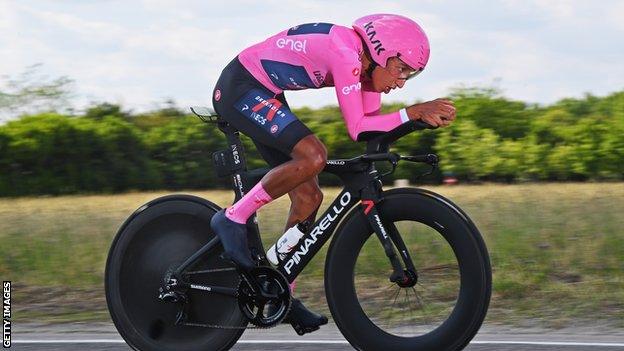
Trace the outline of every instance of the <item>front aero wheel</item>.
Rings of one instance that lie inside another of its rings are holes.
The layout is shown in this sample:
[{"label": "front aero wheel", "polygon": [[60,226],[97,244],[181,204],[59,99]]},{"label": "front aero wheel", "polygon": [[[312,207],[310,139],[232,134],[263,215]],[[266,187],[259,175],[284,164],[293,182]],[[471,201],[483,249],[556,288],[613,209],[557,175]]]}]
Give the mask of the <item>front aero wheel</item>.
[{"label": "front aero wheel", "polygon": [[385,193],[376,207],[387,229],[397,231],[403,240],[415,266],[411,283],[399,285],[388,280],[393,270],[380,243],[361,210],[356,209],[337,231],[327,257],[325,278],[327,300],[336,323],[347,340],[358,350],[463,350],[478,331],[486,314],[491,292],[491,270],[486,247],[476,227],[464,213],[448,200],[436,194],[421,189],[396,189]]}]

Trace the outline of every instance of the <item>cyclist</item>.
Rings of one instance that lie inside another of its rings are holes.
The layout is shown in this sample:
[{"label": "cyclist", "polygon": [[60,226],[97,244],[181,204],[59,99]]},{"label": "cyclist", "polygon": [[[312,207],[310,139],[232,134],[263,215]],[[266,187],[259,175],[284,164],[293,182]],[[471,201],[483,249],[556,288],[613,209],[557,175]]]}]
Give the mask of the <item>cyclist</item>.
[{"label": "cyclist", "polygon": [[[249,269],[254,266],[247,244],[246,222],[251,215],[268,202],[287,194],[292,199],[286,229],[303,222],[312,223],[322,200],[317,176],[325,166],[327,154],[323,144],[290,110],[283,93],[287,90],[315,89],[333,86],[350,136],[355,141],[365,132],[388,131],[410,120],[421,120],[435,127],[448,126],[455,118],[455,108],[450,100],[440,99],[413,105],[390,114],[380,114],[381,94],[404,86],[407,80],[419,74],[426,66],[430,51],[428,39],[419,25],[410,19],[399,15],[375,14],[356,19],[351,28],[327,23],[311,23],[292,27],[244,50],[226,66],[216,84],[213,95],[213,105],[217,113],[229,123],[252,139],[261,155],[273,169],[266,176],[237,202],[213,216],[211,227],[220,238],[227,256],[243,269]],[[308,332],[315,330],[327,322],[327,318],[310,311],[297,299],[293,299],[292,308],[286,320]]]}]

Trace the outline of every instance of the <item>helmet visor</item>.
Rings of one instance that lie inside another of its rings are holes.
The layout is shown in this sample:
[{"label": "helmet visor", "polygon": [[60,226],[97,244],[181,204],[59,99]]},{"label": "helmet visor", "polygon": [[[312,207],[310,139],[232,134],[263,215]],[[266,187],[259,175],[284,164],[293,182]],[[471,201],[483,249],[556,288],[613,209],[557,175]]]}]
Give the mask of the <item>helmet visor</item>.
[{"label": "helmet visor", "polygon": [[388,71],[397,79],[408,80],[413,78],[420,74],[423,70],[423,68],[416,70],[412,68],[402,60],[398,57],[394,57],[391,63],[390,59],[387,67]]},{"label": "helmet visor", "polygon": [[406,78],[405,79],[405,80],[409,80],[415,77],[420,74],[423,70],[423,68],[421,68],[417,70],[412,70],[408,73]]}]

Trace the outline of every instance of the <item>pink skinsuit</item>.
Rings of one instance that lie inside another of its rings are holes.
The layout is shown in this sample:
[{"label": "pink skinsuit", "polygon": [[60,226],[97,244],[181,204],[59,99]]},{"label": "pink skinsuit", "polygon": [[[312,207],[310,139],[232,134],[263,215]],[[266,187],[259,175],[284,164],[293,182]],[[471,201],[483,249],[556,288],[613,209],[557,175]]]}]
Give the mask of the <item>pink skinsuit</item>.
[{"label": "pink skinsuit", "polygon": [[355,141],[360,133],[368,131],[388,131],[407,121],[408,117],[404,109],[390,114],[378,114],[381,106],[381,94],[376,92],[366,92],[361,89],[360,76],[362,64],[359,58],[363,49],[361,40],[353,29],[326,23],[311,23],[290,28],[242,51],[238,56],[241,63],[259,82],[277,95],[286,90],[316,89],[331,86],[335,87],[338,100],[350,137]]}]

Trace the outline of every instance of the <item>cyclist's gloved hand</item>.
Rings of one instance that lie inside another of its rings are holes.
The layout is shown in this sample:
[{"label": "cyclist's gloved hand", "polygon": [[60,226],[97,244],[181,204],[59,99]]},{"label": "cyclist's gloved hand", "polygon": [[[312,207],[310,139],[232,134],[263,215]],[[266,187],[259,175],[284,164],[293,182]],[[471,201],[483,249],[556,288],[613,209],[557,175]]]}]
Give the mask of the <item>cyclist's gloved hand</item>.
[{"label": "cyclist's gloved hand", "polygon": [[406,110],[408,117],[412,120],[421,120],[434,127],[447,127],[456,117],[456,110],[452,101],[448,99],[439,98],[432,101],[417,104],[407,107]]}]

